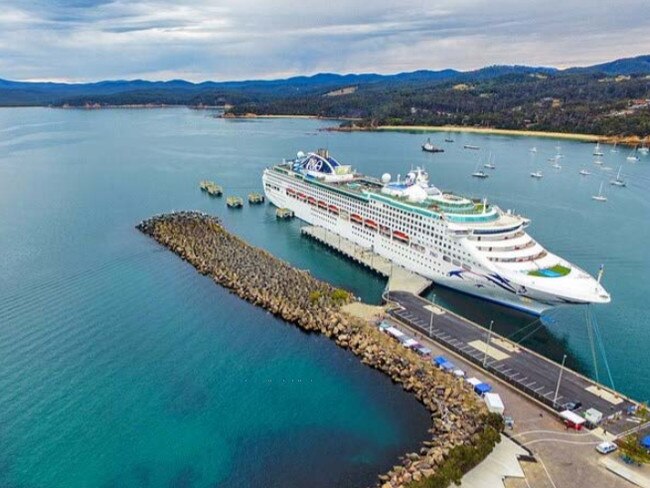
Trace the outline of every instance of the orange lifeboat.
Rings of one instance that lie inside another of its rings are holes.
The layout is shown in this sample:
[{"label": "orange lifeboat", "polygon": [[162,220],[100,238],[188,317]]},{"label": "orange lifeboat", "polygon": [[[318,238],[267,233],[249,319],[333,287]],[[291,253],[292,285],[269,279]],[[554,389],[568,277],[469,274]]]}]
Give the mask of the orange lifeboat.
[{"label": "orange lifeboat", "polygon": [[361,224],[363,223],[363,220],[361,216],[353,213],[353,214],[350,215],[350,220],[351,220],[356,223]]},{"label": "orange lifeboat", "polygon": [[311,205],[316,205],[317,203],[316,199],[315,198],[310,196],[310,197],[307,198],[307,202]]},{"label": "orange lifeboat", "polygon": [[318,201],[318,207],[320,208],[327,209],[327,205],[326,202],[322,201]]},{"label": "orange lifeboat", "polygon": [[303,193],[298,193],[297,195],[300,200],[304,200],[306,199],[306,195]]},{"label": "orange lifeboat", "polygon": [[339,213],[339,208],[334,205],[329,205],[328,208],[329,211],[334,214],[338,215]]},{"label": "orange lifeboat", "polygon": [[376,230],[378,229],[378,226],[376,222],[370,219],[366,219],[364,223],[366,227]]},{"label": "orange lifeboat", "polygon": [[393,233],[393,237],[401,241],[405,242],[409,242],[409,239],[408,235],[400,231],[394,230]]}]

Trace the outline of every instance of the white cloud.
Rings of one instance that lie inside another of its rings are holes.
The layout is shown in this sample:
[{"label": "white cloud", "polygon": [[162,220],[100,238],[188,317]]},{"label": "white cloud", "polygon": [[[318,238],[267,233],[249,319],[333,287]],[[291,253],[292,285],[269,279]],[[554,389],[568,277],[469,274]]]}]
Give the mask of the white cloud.
[{"label": "white cloud", "polygon": [[260,78],[319,72],[390,72],[420,69],[469,69],[491,64],[583,65],[643,53],[650,44],[650,33],[638,26],[647,25],[645,1],[566,0],[560,3],[507,0],[377,1],[345,0],[231,0],[144,0],[5,0],[0,16],[0,77],[15,79],[46,79],[93,80],[111,78],[186,78],[194,80]]}]

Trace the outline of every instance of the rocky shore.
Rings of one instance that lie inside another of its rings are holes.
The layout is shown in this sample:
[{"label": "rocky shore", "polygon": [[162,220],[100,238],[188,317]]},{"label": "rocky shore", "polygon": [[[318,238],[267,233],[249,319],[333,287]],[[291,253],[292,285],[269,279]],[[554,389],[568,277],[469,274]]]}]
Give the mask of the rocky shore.
[{"label": "rocky shore", "polygon": [[419,451],[405,454],[389,472],[380,476],[376,484],[382,488],[445,486],[485,458],[498,440],[499,422],[488,413],[484,405],[464,383],[434,367],[430,363],[394,341],[369,323],[350,316],[341,311],[341,307],[355,299],[351,294],[316,279],[307,272],[296,269],[265,251],[250,245],[227,231],[216,218],[197,212],[180,212],[153,217],[138,224],[137,228],[193,265],[200,273],[208,276],[240,297],[307,331],[322,333],[354,354],[365,364],[383,372],[417,398],[431,412],[430,440],[425,441]]}]

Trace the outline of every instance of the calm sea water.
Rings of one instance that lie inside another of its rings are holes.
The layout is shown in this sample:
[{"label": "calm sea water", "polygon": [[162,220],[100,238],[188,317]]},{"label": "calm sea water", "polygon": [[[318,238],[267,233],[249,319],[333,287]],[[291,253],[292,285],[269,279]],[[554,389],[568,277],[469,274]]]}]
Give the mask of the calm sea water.
[{"label": "calm sea water", "polygon": [[[341,160],[371,174],[405,174],[411,165],[425,165],[437,186],[492,200],[532,218],[531,232],[542,244],[593,273],[605,263],[604,283],[613,296],[612,304],[594,307],[615,387],[640,399],[650,398],[650,386],[642,376],[649,366],[650,318],[643,308],[650,260],[644,245],[650,238],[649,209],[650,159],[634,164],[626,162],[627,151],[605,154],[605,171],[592,163],[592,145],[562,141],[562,170],[554,170],[545,159],[556,153],[557,140],[454,134],[454,144],[443,143],[443,135],[432,136],[447,152],[433,155],[421,153],[422,134],[332,133],[318,131],[328,123],[310,120],[221,120],[206,112],[182,109],[152,110],[72,111],[42,109],[0,110],[0,468],[0,485],[37,487],[138,486],[345,486],[369,483],[399,455],[422,439],[428,424],[426,412],[409,396],[324,338],[305,334],[234,297],[134,230],[133,224],[153,214],[178,209],[199,209],[219,216],[233,232],[325,280],[347,288],[368,301],[378,301],[384,281],[300,236],[300,222],[278,222],[270,205],[227,211],[224,199],[211,199],[197,189],[199,179],[210,178],[225,186],[227,195],[259,190],[262,168],[299,151],[326,146]],[[434,299],[482,323],[494,320],[496,329],[556,359],[568,353],[570,364],[609,383],[601,354],[595,369],[583,309],[557,309],[546,315],[542,328],[531,318],[436,288]],[[603,205],[590,200],[601,182],[613,178],[620,164],[629,187],[624,189],[605,187],[610,201]],[[498,165],[492,177],[481,182],[468,176],[491,150]],[[543,169],[544,180],[532,180],[530,171]],[[583,165],[594,172],[589,178],[577,175]],[[478,152],[461,149],[467,143],[482,147]]]}]

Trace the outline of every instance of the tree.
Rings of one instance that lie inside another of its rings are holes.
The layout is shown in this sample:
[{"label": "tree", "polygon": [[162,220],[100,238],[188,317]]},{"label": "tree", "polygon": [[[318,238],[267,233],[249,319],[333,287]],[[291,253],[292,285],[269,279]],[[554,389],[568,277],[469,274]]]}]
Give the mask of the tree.
[{"label": "tree", "polygon": [[[629,435],[618,441],[619,448],[621,453],[637,464],[650,464],[650,451],[641,445],[642,429],[638,429],[635,433]],[[636,416],[641,419],[641,425],[645,424],[650,418],[650,414],[646,403],[639,406]]]}]

